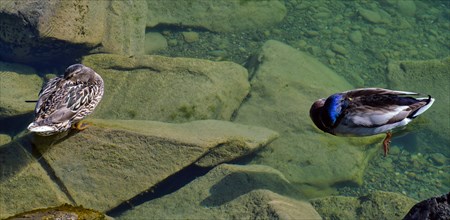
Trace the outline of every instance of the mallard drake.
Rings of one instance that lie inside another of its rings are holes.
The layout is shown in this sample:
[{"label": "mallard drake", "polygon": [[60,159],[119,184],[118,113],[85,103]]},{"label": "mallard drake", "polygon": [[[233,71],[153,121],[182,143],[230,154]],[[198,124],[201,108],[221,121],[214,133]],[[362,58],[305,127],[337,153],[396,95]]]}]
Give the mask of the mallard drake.
[{"label": "mallard drake", "polygon": [[80,64],[74,64],[67,68],[63,76],[54,78],[50,80],[44,85],[39,94],[39,98],[35,108],[35,117],[33,122],[28,126],[28,130],[43,136],[46,136],[65,131],[73,126],[81,130],[83,129],[82,125],[77,123],[79,122],[93,111],[102,98],[104,91],[104,85],[103,80],[100,75],[90,68]]},{"label": "mallard drake", "polygon": [[310,109],[310,117],[316,126],[323,131],[338,136],[368,136],[383,133],[387,134],[383,142],[385,157],[389,150],[389,145],[392,134],[391,130],[395,128],[405,126],[418,116],[427,110],[433,103],[436,100],[430,96],[426,98],[416,98],[410,97],[419,94],[414,92],[398,91],[379,88],[364,88],[337,93],[332,95],[327,98],[322,98],[314,102]]}]

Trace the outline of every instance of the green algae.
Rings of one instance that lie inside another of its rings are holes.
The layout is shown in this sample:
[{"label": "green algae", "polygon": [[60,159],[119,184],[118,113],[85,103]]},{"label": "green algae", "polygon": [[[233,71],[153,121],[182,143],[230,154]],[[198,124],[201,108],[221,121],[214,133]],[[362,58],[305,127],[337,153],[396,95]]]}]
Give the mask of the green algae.
[{"label": "green algae", "polygon": [[52,220],[55,219],[68,219],[89,220],[103,220],[107,218],[104,214],[94,210],[85,208],[82,206],[73,206],[69,204],[64,204],[60,206],[38,209],[21,213],[5,219],[6,220],[30,219]]}]

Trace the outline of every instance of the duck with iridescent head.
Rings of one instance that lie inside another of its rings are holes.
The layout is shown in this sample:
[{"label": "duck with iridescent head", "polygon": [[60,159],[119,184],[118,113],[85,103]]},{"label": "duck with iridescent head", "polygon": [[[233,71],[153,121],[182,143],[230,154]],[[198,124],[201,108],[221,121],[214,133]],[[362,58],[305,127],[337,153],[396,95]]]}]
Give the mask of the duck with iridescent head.
[{"label": "duck with iridescent head", "polygon": [[435,100],[431,96],[419,98],[412,97],[420,94],[414,92],[398,91],[379,88],[363,88],[334,94],[326,98],[322,98],[314,102],[310,109],[310,117],[316,126],[323,131],[338,136],[368,136],[383,133],[387,134],[383,142],[384,150],[385,157],[389,150],[389,145],[392,134],[391,131],[396,128],[401,127],[406,125],[429,108]]},{"label": "duck with iridescent head", "polygon": [[42,136],[47,136],[66,131],[72,127],[82,130],[85,128],[80,121],[92,112],[101,100],[104,92],[104,85],[103,80],[100,75],[90,68],[80,64],[75,64],[68,67],[65,71],[64,76],[54,78],[50,80],[44,85],[39,94],[39,98],[35,108],[35,117],[33,122],[28,126],[28,130]]}]

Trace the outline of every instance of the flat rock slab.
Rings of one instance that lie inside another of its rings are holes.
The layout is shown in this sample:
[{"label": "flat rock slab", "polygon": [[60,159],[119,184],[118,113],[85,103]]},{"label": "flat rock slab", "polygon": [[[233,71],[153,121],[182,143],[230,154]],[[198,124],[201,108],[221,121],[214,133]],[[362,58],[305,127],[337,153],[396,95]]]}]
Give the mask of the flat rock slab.
[{"label": "flat rock slab", "polygon": [[[276,133],[266,128],[254,127],[236,124],[231,122],[210,120],[193,122],[182,124],[171,124],[159,122],[125,120],[121,121],[93,120],[94,125],[83,131],[59,141],[37,137],[34,142],[44,158],[67,189],[76,204],[102,211],[107,211],[143,192],[173,174],[194,163],[198,162],[206,166],[213,166],[229,160],[238,158],[254,151],[265,145],[277,137]],[[229,152],[226,154],[215,154],[216,147],[222,149],[220,153]],[[230,150],[226,149],[229,143],[234,143],[229,146]],[[209,158],[205,162],[201,162],[204,158]]]},{"label": "flat rock slab", "polygon": [[72,203],[66,196],[47,174],[47,173],[35,158],[26,151],[22,146],[26,145],[30,145],[29,136],[25,136],[6,145],[0,146],[0,218],[2,219],[16,214],[22,212],[34,209],[60,205],[66,203]]},{"label": "flat rock slab", "polygon": [[401,194],[389,192],[375,191],[366,196],[356,197],[333,196],[316,199],[310,201],[320,214],[326,219],[399,219],[403,218],[408,211],[416,202],[415,200]]},{"label": "flat rock slab", "polygon": [[240,65],[230,62],[214,62],[200,59],[182,58],[172,58],[160,56],[150,56],[132,57],[116,55],[99,54],[83,57],[83,64],[92,68],[101,75],[105,82],[105,94],[93,116],[98,118],[109,119],[140,119],[171,122],[178,122],[208,119],[229,120],[234,112],[240,105],[248,93],[249,89],[249,83],[247,79],[247,70]]},{"label": "flat rock slab", "polygon": [[118,217],[118,219],[136,219],[142,216],[150,216],[157,219],[274,219],[322,219],[309,203],[286,197],[286,195],[300,195],[279,171],[269,167],[260,165],[235,165],[223,164],[216,167],[205,175],[193,181],[177,191],[173,193],[160,198],[149,201],[140,205]]},{"label": "flat rock slab", "polygon": [[29,67],[21,65],[3,62],[0,62],[0,118],[27,113],[33,111],[35,107],[35,103],[26,103],[25,100],[37,100],[38,95],[42,85],[43,81],[40,77],[36,75],[36,71]]},{"label": "flat rock slab", "polygon": [[[328,96],[334,93],[352,89],[351,85],[313,57],[280,42],[270,40],[263,45],[262,50],[258,57],[255,68],[257,70],[252,77],[250,97],[239,110],[235,122],[266,127],[280,132],[280,138],[270,144],[268,150],[261,153],[259,158],[252,163],[269,165],[279,170],[294,184],[301,185],[304,190],[309,192],[314,196],[317,191],[308,189],[312,186],[324,190],[325,194],[331,185],[341,182],[351,182],[357,184],[362,184],[362,177],[370,154],[366,152],[369,143],[382,140],[382,137],[356,138],[336,137],[325,133],[316,128],[310,119],[309,114],[310,107],[315,100]],[[381,145],[371,149],[381,150]]]}]

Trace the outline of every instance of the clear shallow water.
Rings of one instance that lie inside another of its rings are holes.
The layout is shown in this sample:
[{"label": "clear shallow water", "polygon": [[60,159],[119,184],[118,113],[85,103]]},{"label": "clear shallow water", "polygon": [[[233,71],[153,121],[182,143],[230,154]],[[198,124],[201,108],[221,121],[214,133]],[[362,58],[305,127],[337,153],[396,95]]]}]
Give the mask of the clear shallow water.
[{"label": "clear shallow water", "polygon": [[[440,59],[449,56],[450,28],[448,1],[417,1],[414,15],[408,15],[408,12],[400,12],[399,6],[388,1],[373,2],[333,1],[286,1],[288,13],[285,19],[277,26],[266,30],[244,32],[233,34],[220,34],[200,30],[200,40],[191,44],[181,43],[156,53],[174,57],[191,57],[215,60],[227,60],[243,64],[250,55],[257,52],[266,40],[273,39],[283,42],[297,49],[307,52],[321,61],[345,79],[355,87],[389,87],[391,83],[386,73],[386,67],[391,60],[417,60]],[[380,153],[372,157],[364,174],[362,186],[358,186],[342,184],[336,185],[334,195],[360,196],[374,190],[397,192],[418,200],[446,193],[450,188],[449,166],[450,148],[447,139],[440,138],[430,121],[434,116],[431,110],[423,115],[422,121],[414,122],[404,133],[393,139],[391,153],[386,159]],[[14,138],[22,132],[30,119],[30,114],[0,120],[0,132]],[[390,15],[390,22],[372,23],[357,11],[361,8],[376,11],[383,11]],[[182,42],[181,32],[187,29],[162,26],[150,31],[158,31],[171,30],[166,37]],[[450,85],[442,89],[442,94],[430,94],[441,98],[436,101],[436,105],[449,103],[448,93]],[[225,51],[225,55],[216,56],[206,48]],[[221,42],[233,42],[223,49],[212,39],[217,39]],[[350,39],[354,32],[362,33],[362,40]],[[407,87],[409,91],[416,91],[423,88]],[[439,129],[448,133],[450,125]],[[341,50],[339,46],[344,47],[346,52]],[[425,93],[430,91],[417,91]]]}]

